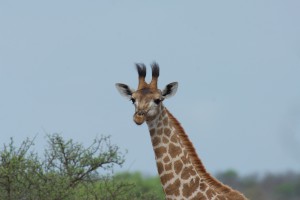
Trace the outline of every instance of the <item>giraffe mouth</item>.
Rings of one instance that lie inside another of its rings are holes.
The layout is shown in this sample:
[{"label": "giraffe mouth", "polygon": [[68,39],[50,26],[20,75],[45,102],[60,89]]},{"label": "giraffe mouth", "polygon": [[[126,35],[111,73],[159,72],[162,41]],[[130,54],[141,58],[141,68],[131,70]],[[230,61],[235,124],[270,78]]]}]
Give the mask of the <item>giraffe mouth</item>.
[{"label": "giraffe mouth", "polygon": [[143,124],[145,120],[145,116],[134,115],[133,119],[136,124],[139,125]]},{"label": "giraffe mouth", "polygon": [[144,123],[146,119],[147,113],[147,111],[141,110],[140,110],[136,112],[135,113],[133,117],[134,122],[138,125],[140,125]]}]

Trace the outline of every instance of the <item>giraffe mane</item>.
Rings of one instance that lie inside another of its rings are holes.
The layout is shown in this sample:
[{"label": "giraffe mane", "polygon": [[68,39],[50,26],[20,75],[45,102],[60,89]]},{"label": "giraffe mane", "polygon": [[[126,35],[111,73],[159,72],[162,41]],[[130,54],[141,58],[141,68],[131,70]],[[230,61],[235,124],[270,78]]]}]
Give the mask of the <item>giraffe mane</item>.
[{"label": "giraffe mane", "polygon": [[223,184],[218,181],[207,172],[202,162],[199,158],[195,149],[192,143],[185,132],[183,128],[176,118],[166,109],[168,115],[175,128],[178,131],[178,135],[189,156],[192,163],[195,167],[196,170],[198,174],[203,174],[203,176],[207,182],[217,190],[222,193],[228,193],[232,191],[232,189],[226,185]]}]

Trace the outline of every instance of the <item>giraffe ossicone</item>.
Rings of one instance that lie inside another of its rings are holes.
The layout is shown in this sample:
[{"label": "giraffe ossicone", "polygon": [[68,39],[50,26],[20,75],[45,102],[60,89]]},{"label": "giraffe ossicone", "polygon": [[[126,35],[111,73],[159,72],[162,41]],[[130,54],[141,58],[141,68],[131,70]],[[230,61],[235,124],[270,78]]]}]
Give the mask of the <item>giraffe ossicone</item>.
[{"label": "giraffe ossicone", "polygon": [[116,86],[121,95],[131,100],[135,107],[135,111],[133,117],[134,121],[138,126],[146,122],[148,126],[153,147],[159,176],[167,200],[177,200],[181,199],[190,200],[246,200],[247,198],[239,192],[220,182],[208,173],[203,165],[186,133],[178,121],[167,109],[163,104],[164,100],[175,95],[178,86],[177,82],[170,83],[162,90],[158,89],[157,85],[159,74],[159,67],[157,63],[152,63],[152,79],[150,83],[145,82],[146,72],[146,66],[143,64],[136,64],[139,82],[137,90],[131,89],[127,84],[117,83]]}]

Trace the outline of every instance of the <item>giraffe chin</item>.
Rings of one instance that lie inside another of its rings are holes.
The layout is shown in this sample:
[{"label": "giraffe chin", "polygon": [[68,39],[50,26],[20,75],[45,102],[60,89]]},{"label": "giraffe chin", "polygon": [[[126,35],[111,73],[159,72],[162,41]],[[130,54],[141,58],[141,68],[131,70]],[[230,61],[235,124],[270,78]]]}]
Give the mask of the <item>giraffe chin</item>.
[{"label": "giraffe chin", "polygon": [[143,124],[145,120],[145,117],[143,116],[139,116],[135,115],[133,119],[136,124],[139,125]]}]

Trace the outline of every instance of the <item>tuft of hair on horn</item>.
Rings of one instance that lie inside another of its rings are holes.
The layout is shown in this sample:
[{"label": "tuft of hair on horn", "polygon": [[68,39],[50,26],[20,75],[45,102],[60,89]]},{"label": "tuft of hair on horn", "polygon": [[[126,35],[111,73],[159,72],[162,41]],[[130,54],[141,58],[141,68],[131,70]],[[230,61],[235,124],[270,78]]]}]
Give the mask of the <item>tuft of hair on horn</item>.
[{"label": "tuft of hair on horn", "polygon": [[159,73],[159,65],[155,62],[154,61],[151,65],[152,71],[152,79],[150,83],[150,87],[156,89],[157,89],[157,85]]},{"label": "tuft of hair on horn", "polygon": [[159,67],[158,63],[154,62],[151,64],[152,72],[152,77],[157,77],[155,78],[159,77]]},{"label": "tuft of hair on horn", "polygon": [[135,66],[136,64],[136,68],[138,72],[139,77],[146,77],[146,68],[145,64],[141,63],[136,63]]}]

